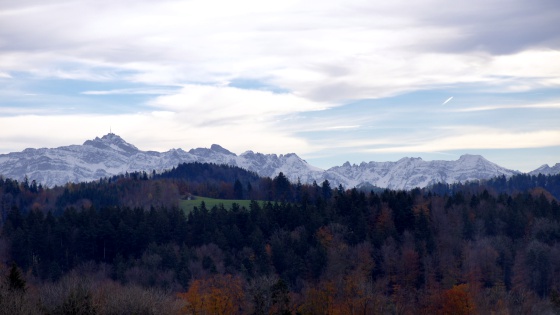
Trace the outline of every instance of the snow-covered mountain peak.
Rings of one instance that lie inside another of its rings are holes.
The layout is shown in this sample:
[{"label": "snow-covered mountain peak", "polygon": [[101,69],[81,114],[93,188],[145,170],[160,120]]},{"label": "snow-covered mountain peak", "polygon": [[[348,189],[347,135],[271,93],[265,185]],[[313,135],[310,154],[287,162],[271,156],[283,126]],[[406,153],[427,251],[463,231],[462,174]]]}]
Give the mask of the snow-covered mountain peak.
[{"label": "snow-covered mountain peak", "polygon": [[477,169],[480,171],[488,171],[495,170],[502,171],[506,170],[506,169],[496,164],[489,161],[482,156],[478,155],[464,154],[457,160],[457,164],[455,169]]},{"label": "snow-covered mountain peak", "polygon": [[220,153],[228,155],[236,156],[237,155],[228,150],[217,144],[212,144],[210,148],[210,150]]},{"label": "snow-covered mountain peak", "polygon": [[113,133],[108,133],[110,134],[105,135],[101,138],[97,137],[94,139],[85,141],[83,145],[86,146],[91,146],[102,150],[110,148],[110,149],[124,153],[128,155],[135,154],[140,150],[137,147],[127,142],[119,136]]},{"label": "snow-covered mountain peak", "polygon": [[197,148],[189,150],[188,153],[199,156],[208,157],[223,156],[223,155],[227,156],[236,157],[237,155],[226,149],[217,144],[212,144],[210,148]]},{"label": "snow-covered mountain peak", "polygon": [[340,166],[330,168],[324,176],[332,183],[340,183],[346,187],[360,186],[365,183],[385,188],[398,189],[412,189],[416,187],[424,187],[441,182],[451,183],[485,179],[501,175],[511,176],[519,172],[506,169],[490,162],[478,155],[464,155],[455,161],[443,161],[439,160],[425,161],[419,157],[404,157],[395,162],[372,162],[353,165],[347,162]]},{"label": "snow-covered mountain peak", "polygon": [[[508,177],[520,173],[499,166],[478,155],[465,154],[455,161],[425,161],[420,158],[405,157],[395,162],[363,162],[358,165],[347,162],[342,165],[325,170],[310,165],[294,153],[280,154],[266,154],[250,151],[237,155],[215,143],[209,148],[200,148],[192,149],[187,152],[182,149],[172,149],[166,152],[142,151],[115,134],[110,133],[100,138],[85,141],[83,145],[73,145],[56,148],[27,149],[21,152],[0,154],[0,175],[20,180],[27,177],[48,186],[59,185],[71,182],[90,181],[127,172],[140,171],[160,171],[173,168],[179,164],[193,162],[223,164],[240,167],[256,173],[264,177],[275,177],[281,172],[293,182],[299,181],[310,184],[314,181],[318,183],[328,180],[332,187],[340,185],[347,188],[355,187],[365,183],[385,188],[398,189],[411,189],[417,187],[424,187],[440,182],[450,183],[484,179],[504,175]],[[534,171],[543,174],[560,174],[560,163],[552,167],[545,165]]]},{"label": "snow-covered mountain peak", "polygon": [[531,175],[540,175],[538,174],[547,175],[551,175],[560,174],[560,163],[556,163],[555,165],[551,167],[547,164],[544,164],[538,168],[528,173]]},{"label": "snow-covered mountain peak", "polygon": [[460,156],[459,161],[465,162],[470,161],[478,161],[482,160],[483,161],[487,161],[485,158],[480,155],[466,154],[464,154]]},{"label": "snow-covered mountain peak", "polygon": [[[182,153],[187,153],[187,152],[180,148],[173,148],[169,150],[166,152],[173,153],[179,153],[184,154]],[[157,152],[155,151],[149,151],[152,152]]]},{"label": "snow-covered mountain peak", "polygon": [[404,157],[400,159],[395,163],[399,164],[414,163],[414,162],[423,161],[422,158],[418,157]]},{"label": "snow-covered mountain peak", "polygon": [[255,154],[252,150],[248,150],[240,154],[241,157],[246,156],[254,155]]}]

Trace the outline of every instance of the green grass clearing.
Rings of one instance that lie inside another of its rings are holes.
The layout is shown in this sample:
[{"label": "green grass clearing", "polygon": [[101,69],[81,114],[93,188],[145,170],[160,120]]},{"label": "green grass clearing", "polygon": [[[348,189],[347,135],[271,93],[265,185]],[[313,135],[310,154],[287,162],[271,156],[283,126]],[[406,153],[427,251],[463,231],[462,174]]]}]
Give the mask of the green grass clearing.
[{"label": "green grass clearing", "polygon": [[[233,200],[217,199],[205,197],[201,197],[193,196],[193,199],[187,200],[181,199],[179,203],[180,208],[187,214],[191,212],[195,207],[200,207],[201,202],[204,201],[206,208],[209,210],[215,206],[223,205],[225,209],[230,209],[234,203],[238,204],[241,207],[249,208],[251,200]],[[258,201],[259,205],[262,206],[266,201]]]}]

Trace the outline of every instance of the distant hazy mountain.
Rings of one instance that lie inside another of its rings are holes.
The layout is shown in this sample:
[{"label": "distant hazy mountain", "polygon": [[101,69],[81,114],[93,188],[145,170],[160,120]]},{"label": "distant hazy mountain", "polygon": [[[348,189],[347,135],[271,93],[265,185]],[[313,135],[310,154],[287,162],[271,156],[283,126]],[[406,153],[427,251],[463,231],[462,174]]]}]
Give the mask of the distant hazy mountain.
[{"label": "distant hazy mountain", "polygon": [[545,164],[534,170],[528,173],[531,175],[536,175],[540,174],[547,175],[553,175],[560,174],[560,163],[556,163],[553,167],[551,167],[547,164]]},{"label": "distant hazy mountain", "polygon": [[477,155],[465,155],[456,161],[424,161],[419,158],[404,158],[395,162],[364,162],[358,165],[348,163],[325,170],[310,165],[293,153],[283,155],[254,153],[250,151],[237,155],[215,144],[208,148],[192,149],[188,152],[181,149],[173,149],[166,152],[142,151],[111,132],[101,138],[86,141],[83,145],[73,145],[56,148],[28,149],[23,151],[0,155],[0,175],[21,180],[25,177],[48,186],[60,185],[70,182],[92,181],[101,178],[134,171],[157,171],[169,169],[183,162],[194,162],[224,164],[241,167],[266,177],[276,177],[280,171],[293,182],[311,183],[315,180],[319,184],[327,178],[333,187],[342,184],[346,188],[364,185],[370,185],[395,189],[411,189],[417,187],[423,187],[439,182],[453,183],[489,178],[501,175],[510,176],[520,173],[499,166]]},{"label": "distant hazy mountain", "polygon": [[347,187],[352,187],[366,184],[393,189],[411,189],[417,187],[425,187],[440,182],[451,183],[487,179],[501,175],[510,176],[520,173],[502,167],[487,160],[479,155],[463,155],[456,161],[425,161],[420,158],[403,158],[395,162],[373,162],[350,165],[348,162],[341,166],[330,168],[325,174],[329,181],[340,182]]}]

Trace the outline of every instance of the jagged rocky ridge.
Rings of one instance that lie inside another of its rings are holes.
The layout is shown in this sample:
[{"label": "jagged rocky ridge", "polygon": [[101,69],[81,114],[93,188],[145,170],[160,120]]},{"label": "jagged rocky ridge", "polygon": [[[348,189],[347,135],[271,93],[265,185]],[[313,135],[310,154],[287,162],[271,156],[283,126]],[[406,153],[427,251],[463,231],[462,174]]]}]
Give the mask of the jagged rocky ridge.
[{"label": "jagged rocky ridge", "polygon": [[27,149],[23,151],[0,155],[0,175],[21,180],[25,177],[47,186],[62,185],[69,182],[93,181],[101,178],[134,171],[159,171],[169,169],[181,163],[190,162],[225,164],[239,167],[255,172],[261,176],[274,177],[281,171],[293,182],[311,183],[315,180],[318,184],[327,179],[334,186],[342,185],[347,188],[363,185],[372,185],[385,188],[398,189],[411,189],[417,187],[424,187],[439,182],[453,183],[484,179],[502,175],[511,176],[520,173],[499,166],[478,155],[463,155],[458,161],[424,161],[419,158],[404,158],[395,162],[364,162],[358,165],[348,163],[325,170],[312,166],[293,153],[281,155],[256,153],[251,150],[237,155],[215,144],[208,148],[192,149],[188,152],[181,149],[172,149],[166,152],[143,151],[125,141],[116,134],[110,133],[101,138],[85,141],[83,145],[73,145],[56,148]]},{"label": "jagged rocky ridge", "polygon": [[0,175],[9,178],[23,180],[26,175],[29,179],[48,186],[62,185],[71,182],[93,181],[105,177],[136,171],[158,171],[170,169],[181,163],[197,162],[223,164],[236,166],[256,172],[261,176],[272,177],[283,171],[286,175],[293,174],[290,179],[297,180],[299,175],[302,182],[312,182],[314,177],[318,177],[323,173],[321,169],[311,166],[294,154],[277,155],[256,153],[248,151],[239,156],[215,144],[209,148],[202,148],[192,149],[188,152],[181,149],[172,149],[165,152],[143,151],[125,141],[116,134],[110,133],[100,138],[86,141],[81,145],[72,145],[55,148],[27,149],[23,151],[0,155]]}]

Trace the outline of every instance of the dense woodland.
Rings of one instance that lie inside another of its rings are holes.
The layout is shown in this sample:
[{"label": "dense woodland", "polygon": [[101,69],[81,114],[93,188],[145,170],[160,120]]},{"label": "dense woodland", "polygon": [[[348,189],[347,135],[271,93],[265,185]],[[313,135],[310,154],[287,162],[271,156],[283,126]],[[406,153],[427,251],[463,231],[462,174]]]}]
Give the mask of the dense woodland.
[{"label": "dense woodland", "polygon": [[[0,209],[2,214],[0,304],[0,313],[56,314],[386,314],[560,314],[560,176],[537,176],[521,175],[482,182],[451,185],[441,184],[428,189],[370,192],[331,186],[328,181],[312,184],[290,183],[282,173],[271,180],[233,167],[196,163],[181,165],[166,173],[136,173],[101,179],[95,182],[45,188],[29,180],[20,182],[0,177]],[[252,200],[249,209],[238,205],[207,208],[203,202],[189,214],[179,208],[180,199],[189,195]]]}]

